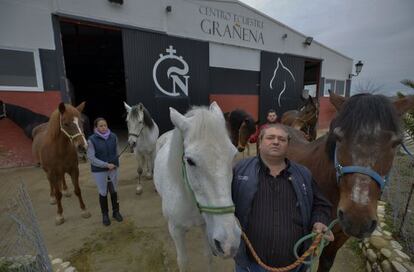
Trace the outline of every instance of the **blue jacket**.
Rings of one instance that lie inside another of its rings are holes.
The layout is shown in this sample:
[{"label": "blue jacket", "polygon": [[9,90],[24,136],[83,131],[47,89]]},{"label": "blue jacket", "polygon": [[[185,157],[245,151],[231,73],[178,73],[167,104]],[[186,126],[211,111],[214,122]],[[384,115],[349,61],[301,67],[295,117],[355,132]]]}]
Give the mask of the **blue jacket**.
[{"label": "blue jacket", "polygon": [[[232,187],[232,195],[236,210],[235,209],[235,214],[239,221],[243,230],[247,229],[249,216],[251,209],[253,200],[257,191],[258,185],[258,178],[260,164],[258,156],[240,161],[234,168]],[[314,222],[321,222],[327,224],[330,218],[323,220],[317,215],[312,214],[314,198],[314,193],[312,184],[313,180],[311,172],[305,167],[290,160],[290,166],[287,170],[291,175],[293,188],[296,194],[302,217],[303,235],[305,235],[309,233]],[[237,254],[235,258],[236,263],[242,267],[246,267],[249,262],[244,241],[242,240]],[[327,201],[327,210],[330,214],[330,205]],[[305,244],[306,249],[310,244]]]},{"label": "blue jacket", "polygon": [[[89,137],[90,143],[91,141],[93,145],[95,150],[95,157],[100,160],[105,162],[115,164],[118,168],[119,164],[119,159],[117,153],[117,138],[115,134],[111,133],[107,140],[103,138],[95,133]],[[91,164],[91,172],[99,172],[108,171],[108,169],[95,166],[95,165]]]}]

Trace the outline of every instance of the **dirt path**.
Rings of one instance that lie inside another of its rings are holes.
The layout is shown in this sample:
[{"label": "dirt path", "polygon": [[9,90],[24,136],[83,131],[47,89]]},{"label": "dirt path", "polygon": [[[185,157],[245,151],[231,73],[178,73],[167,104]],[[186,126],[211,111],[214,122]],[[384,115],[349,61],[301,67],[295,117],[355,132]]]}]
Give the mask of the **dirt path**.
[{"label": "dirt path", "polygon": [[[177,271],[174,245],[168,234],[167,225],[161,213],[161,204],[159,196],[155,193],[152,181],[145,181],[143,195],[135,196],[136,174],[136,162],[131,153],[121,156],[121,165],[119,186],[120,206],[125,219],[122,223],[112,222],[111,226],[107,227],[102,226],[98,200],[98,194],[91,176],[88,163],[80,164],[80,180],[82,191],[88,210],[92,213],[92,217],[88,219],[81,218],[78,201],[75,195],[63,199],[64,214],[66,221],[62,226],[55,226],[54,221],[56,206],[49,205],[49,186],[44,173],[41,169],[33,167],[4,169],[0,169],[0,207],[4,207],[4,201],[10,198],[15,190],[19,181],[24,181],[27,186],[49,253],[55,256],[71,260],[80,271]],[[200,230],[190,231],[187,241],[191,271],[204,271],[205,265],[200,245],[202,240]],[[348,248],[344,248],[338,256],[334,271],[343,272],[357,271],[362,265],[360,259]],[[233,261],[214,258],[213,265],[213,271],[233,271]],[[0,222],[0,233],[5,233],[6,222]],[[0,212],[4,212],[4,208],[0,208]],[[69,188],[74,188],[68,183]],[[6,217],[0,217],[2,221]]]}]

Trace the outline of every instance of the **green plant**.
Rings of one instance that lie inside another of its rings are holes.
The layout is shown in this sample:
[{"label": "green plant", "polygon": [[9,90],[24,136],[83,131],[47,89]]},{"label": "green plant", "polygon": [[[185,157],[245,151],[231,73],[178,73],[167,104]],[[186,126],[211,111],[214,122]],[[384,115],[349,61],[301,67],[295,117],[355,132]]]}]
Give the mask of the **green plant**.
[{"label": "green plant", "polygon": [[[414,109],[405,114],[402,120],[403,122],[404,127],[406,131],[413,140],[414,138]],[[414,89],[414,81],[406,79],[401,81],[402,84],[411,88]],[[397,97],[402,98],[406,96],[401,92],[397,92]]]}]

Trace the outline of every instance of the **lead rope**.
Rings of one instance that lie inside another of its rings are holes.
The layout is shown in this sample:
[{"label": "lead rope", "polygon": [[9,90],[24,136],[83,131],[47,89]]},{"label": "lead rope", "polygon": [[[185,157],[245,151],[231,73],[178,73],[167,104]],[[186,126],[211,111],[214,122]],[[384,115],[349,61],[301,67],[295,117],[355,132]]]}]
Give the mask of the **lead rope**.
[{"label": "lead rope", "polygon": [[[263,262],[257,254],[248,238],[246,234],[242,230],[242,237],[250,251],[255,260],[260,266],[268,271],[273,272],[282,272],[289,271],[297,267],[302,264],[310,265],[312,271],[314,262],[319,258],[323,250],[329,243],[325,238],[323,238],[324,233],[320,233],[318,234],[313,232],[301,238],[295,243],[294,248],[294,254],[297,259],[294,263],[284,267],[273,267],[269,266]],[[309,239],[313,239],[313,242],[309,248],[299,258],[297,252],[300,244]],[[334,226],[338,221],[337,218],[330,223],[328,227],[328,231],[331,231]],[[309,255],[311,260],[309,261],[305,261]]]}]

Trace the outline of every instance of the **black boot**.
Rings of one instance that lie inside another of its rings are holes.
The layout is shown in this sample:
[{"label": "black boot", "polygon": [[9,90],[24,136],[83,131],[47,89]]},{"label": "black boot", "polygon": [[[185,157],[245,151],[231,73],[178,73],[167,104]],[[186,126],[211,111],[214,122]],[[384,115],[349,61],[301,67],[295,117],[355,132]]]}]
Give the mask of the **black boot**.
[{"label": "black boot", "polygon": [[103,196],[99,194],[99,201],[102,213],[102,221],[103,225],[108,226],[111,224],[108,214],[108,205],[107,196]]},{"label": "black boot", "polygon": [[119,205],[117,197],[117,192],[111,192],[111,198],[113,214],[113,217],[116,221],[121,222],[123,221],[123,218],[119,211]]}]

